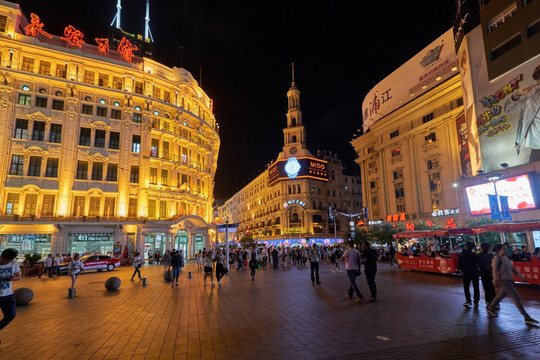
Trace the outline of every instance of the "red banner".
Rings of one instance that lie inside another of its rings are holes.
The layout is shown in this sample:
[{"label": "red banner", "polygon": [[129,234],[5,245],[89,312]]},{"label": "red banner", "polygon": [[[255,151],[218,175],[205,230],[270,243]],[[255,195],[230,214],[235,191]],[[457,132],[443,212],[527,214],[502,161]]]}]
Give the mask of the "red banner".
[{"label": "red banner", "polygon": [[[512,262],[517,271],[520,273],[526,278],[528,283],[540,285],[540,260],[533,256],[530,262]],[[521,278],[514,276],[515,281],[522,282]]]},{"label": "red banner", "polygon": [[420,256],[411,256],[413,255],[405,256],[399,253],[397,255],[398,263],[400,267],[413,270],[422,271],[441,273],[448,274],[456,272],[457,268],[457,254],[454,254],[450,257],[442,257],[438,256],[434,257],[428,257],[423,254]]}]

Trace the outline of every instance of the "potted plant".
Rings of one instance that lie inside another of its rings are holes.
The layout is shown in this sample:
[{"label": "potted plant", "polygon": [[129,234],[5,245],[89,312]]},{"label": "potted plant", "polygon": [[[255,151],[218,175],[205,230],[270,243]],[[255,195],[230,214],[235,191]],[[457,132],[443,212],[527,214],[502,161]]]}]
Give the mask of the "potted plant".
[{"label": "potted plant", "polygon": [[40,254],[35,253],[33,254],[26,254],[24,255],[25,259],[23,262],[23,276],[31,276],[38,275],[40,272],[42,268],[43,264],[39,263],[42,257]]}]

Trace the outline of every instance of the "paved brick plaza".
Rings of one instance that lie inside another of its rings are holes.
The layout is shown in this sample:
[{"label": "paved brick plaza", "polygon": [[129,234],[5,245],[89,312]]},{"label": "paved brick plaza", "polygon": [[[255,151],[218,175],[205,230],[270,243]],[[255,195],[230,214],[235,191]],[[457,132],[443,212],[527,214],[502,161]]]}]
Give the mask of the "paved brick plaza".
[{"label": "paved brick plaza", "polygon": [[[377,275],[380,302],[358,304],[344,298],[349,283],[344,273],[332,274],[328,265],[323,265],[321,272],[322,286],[312,286],[308,268],[275,271],[271,269],[258,271],[255,282],[250,281],[249,271],[235,272],[225,278],[221,287],[203,286],[202,275],[193,264],[186,264],[179,288],[174,289],[162,279],[162,265],[144,265],[142,272],[148,279],[148,286],[129,282],[133,268],[121,268],[112,272],[89,272],[79,278],[77,298],[67,299],[68,278],[24,278],[13,286],[34,289],[35,297],[29,306],[18,308],[17,318],[1,333],[0,359],[230,359],[456,359],[460,358],[481,359],[539,358],[540,328],[526,325],[514,305],[508,300],[503,300],[500,318],[488,319],[484,306],[477,309],[464,309],[461,279],[457,277],[411,272],[384,264],[380,265]],[[540,288],[521,284],[518,289],[531,316],[540,319]],[[110,275],[122,278],[121,291],[106,292],[104,282]],[[366,298],[370,295],[363,274],[359,286]],[[193,271],[193,278],[188,279],[188,271]]]}]

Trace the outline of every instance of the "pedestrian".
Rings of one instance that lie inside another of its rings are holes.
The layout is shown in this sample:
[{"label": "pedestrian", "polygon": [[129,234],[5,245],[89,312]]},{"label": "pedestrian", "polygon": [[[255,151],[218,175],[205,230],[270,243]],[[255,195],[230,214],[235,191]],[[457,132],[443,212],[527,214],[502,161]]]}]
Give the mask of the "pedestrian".
[{"label": "pedestrian", "polygon": [[133,262],[134,272],[131,278],[131,281],[134,281],[134,278],[137,273],[139,280],[142,280],[141,276],[140,269],[142,262],[142,260],[140,254],[138,250],[135,250],[135,252],[133,256]]},{"label": "pedestrian", "polygon": [[197,253],[197,266],[198,270],[200,270],[202,269],[203,259],[203,254],[202,254],[200,249]]},{"label": "pedestrian", "polygon": [[378,254],[376,250],[372,248],[370,243],[365,239],[362,245],[363,250],[362,255],[362,259],[364,266],[364,271],[368,285],[370,290],[371,297],[367,300],[371,302],[375,302],[378,300],[377,293],[377,289],[376,285],[375,278],[377,271],[377,262]]},{"label": "pedestrian", "polygon": [[275,270],[278,270],[278,251],[275,246],[271,252],[272,258],[272,265]]},{"label": "pedestrian", "polygon": [[478,256],[472,251],[475,247],[475,243],[468,241],[465,245],[465,247],[462,252],[458,256],[458,269],[462,275],[463,284],[466,301],[463,306],[472,306],[471,300],[470,287],[471,281],[473,285],[474,295],[474,307],[478,307],[480,298],[479,283],[479,271]]},{"label": "pedestrian", "polygon": [[262,251],[261,249],[262,261],[262,267],[266,269],[268,256],[268,251],[266,247],[263,247]]},{"label": "pedestrian", "polygon": [[44,266],[42,272],[38,275],[39,279],[46,272],[50,279],[52,276],[52,269],[53,263],[52,254],[48,254],[44,261]]},{"label": "pedestrian", "polygon": [[310,262],[311,274],[312,284],[315,284],[315,281],[317,284],[321,284],[321,283],[319,279],[319,271],[320,253],[318,248],[316,244],[313,244],[313,248],[310,252]]},{"label": "pedestrian", "polygon": [[157,251],[155,254],[154,259],[155,257],[156,264],[158,264],[159,266],[161,259],[161,255],[160,251]]},{"label": "pedestrian", "polygon": [[0,330],[4,329],[16,316],[16,303],[14,294],[12,288],[12,281],[18,281],[21,277],[20,268],[18,262],[15,260],[18,254],[17,250],[10,248],[3,250],[0,256],[0,309],[2,310],[3,316],[2,320],[0,320]]},{"label": "pedestrian", "polygon": [[393,244],[390,244],[389,250],[390,260],[390,265],[392,266],[394,261],[397,265],[397,261],[395,257],[396,251],[396,250],[393,246]]},{"label": "pedestrian", "polygon": [[[162,261],[164,268],[164,272],[168,271],[170,263],[171,258],[171,254],[170,250],[166,250],[166,252],[163,256]],[[174,252],[174,249],[173,250]]]},{"label": "pedestrian", "polygon": [[212,251],[207,251],[209,252],[204,253],[204,286],[207,286],[206,279],[209,275],[210,277],[212,286],[216,286],[215,285],[213,278],[213,266]]},{"label": "pedestrian", "polygon": [[496,289],[496,295],[492,302],[488,305],[487,310],[488,314],[494,317],[498,317],[497,309],[500,301],[509,295],[513,298],[515,305],[524,317],[525,323],[530,324],[536,324],[540,322],[530,317],[524,308],[521,302],[521,298],[514,286],[514,274],[526,282],[526,278],[515,269],[508,256],[508,248],[502,244],[497,244],[493,250],[498,254],[494,256],[492,264],[493,274],[493,282]]},{"label": "pedestrian", "polygon": [[53,272],[58,276],[60,276],[60,269],[61,259],[58,252],[53,260]]},{"label": "pedestrian", "polygon": [[493,257],[492,248],[490,244],[484,242],[480,244],[482,251],[477,256],[481,281],[484,291],[484,297],[487,306],[494,299],[495,295],[495,289],[493,283],[492,267],[492,263]]},{"label": "pedestrian", "polygon": [[242,249],[239,249],[237,253],[237,269],[238,271],[242,271],[243,267],[243,259],[244,251],[243,253]]},{"label": "pedestrian", "polygon": [[256,251],[252,251],[250,260],[249,261],[249,265],[251,272],[251,280],[253,281],[255,280],[255,276],[256,270],[258,266],[257,253]]},{"label": "pedestrian", "polygon": [[358,250],[354,249],[354,242],[349,240],[348,248],[342,256],[341,261],[345,261],[346,271],[350,281],[350,286],[346,298],[353,299],[354,292],[356,292],[358,298],[355,301],[359,303],[364,301],[364,298],[359,289],[356,283],[356,277],[361,275],[361,256]]},{"label": "pedestrian", "polygon": [[221,278],[227,273],[225,265],[226,259],[222,249],[218,248],[216,256],[215,254],[216,270],[216,278],[218,285],[221,285]]},{"label": "pedestrian", "polygon": [[170,256],[170,265],[172,269],[172,282],[171,287],[179,286],[178,281],[182,266],[183,266],[183,257],[178,249]]},{"label": "pedestrian", "polygon": [[68,276],[70,276],[72,281],[71,289],[75,290],[76,288],[76,282],[79,274],[83,271],[84,271],[84,265],[82,261],[81,262],[80,257],[78,253],[77,253],[73,255],[73,257],[68,266]]},{"label": "pedestrian", "polygon": [[336,255],[336,264],[335,271],[340,272],[342,272],[342,261],[339,259],[341,259],[343,255],[343,252],[340,245],[335,249]]}]

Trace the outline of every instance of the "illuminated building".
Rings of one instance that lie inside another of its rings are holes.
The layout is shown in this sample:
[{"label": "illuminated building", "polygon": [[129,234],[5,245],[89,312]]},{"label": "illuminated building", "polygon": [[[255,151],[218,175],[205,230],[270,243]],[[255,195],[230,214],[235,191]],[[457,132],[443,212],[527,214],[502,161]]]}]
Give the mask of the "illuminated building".
[{"label": "illuminated building", "polygon": [[363,133],[350,142],[358,155],[356,162],[360,165],[364,204],[368,207],[371,220],[408,223],[410,228],[421,221],[433,223],[443,227],[461,223],[457,191],[454,184],[468,171],[468,151],[460,145],[461,139],[459,132],[464,121],[462,92],[451,29],[384,79],[369,92],[363,103]]},{"label": "illuminated building", "polygon": [[[285,244],[290,245],[317,242],[322,244],[333,242],[335,238],[333,222],[328,221],[328,207],[347,213],[355,214],[360,212],[362,208],[359,177],[343,175],[344,168],[336,155],[331,152],[318,152],[316,157],[307,149],[306,135],[300,104],[300,91],[296,88],[293,77],[292,85],[287,94],[288,100],[287,125],[284,129],[284,146],[277,158],[268,168],[231,197],[218,209],[218,215],[221,220],[239,224],[237,237],[250,232],[256,240],[270,244]],[[336,216],[336,232],[338,239],[345,229],[346,219],[341,216]]]},{"label": "illuminated building", "polygon": [[80,31],[70,25],[61,37],[48,34],[46,24],[33,13],[29,21],[21,12],[18,5],[0,0],[0,123],[3,129],[0,135],[1,157],[0,184],[1,248],[14,247],[26,253],[113,252],[113,245],[120,245],[122,254],[125,248],[163,252],[165,248],[182,248],[191,256],[196,249],[208,246],[208,224],[212,219],[213,185],[220,142],[217,125],[212,110],[212,102],[187,70],[175,67],[170,68],[151,59],[131,53],[134,47],[126,37],[118,47],[109,47],[106,39],[85,39]]}]

